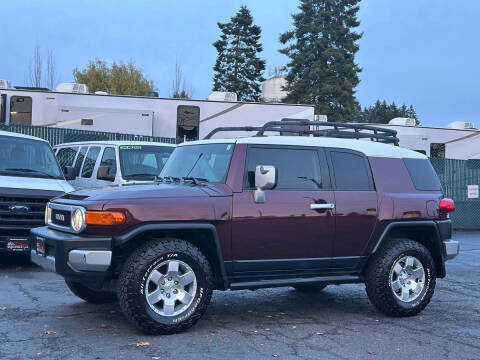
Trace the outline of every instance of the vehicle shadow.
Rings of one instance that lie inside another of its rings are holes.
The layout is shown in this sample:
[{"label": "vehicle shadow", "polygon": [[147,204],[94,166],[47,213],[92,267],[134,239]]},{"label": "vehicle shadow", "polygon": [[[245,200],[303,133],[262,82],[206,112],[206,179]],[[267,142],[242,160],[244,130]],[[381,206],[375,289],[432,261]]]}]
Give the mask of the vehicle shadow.
[{"label": "vehicle shadow", "polygon": [[24,267],[33,268],[37,268],[30,260],[28,253],[4,252],[0,252],[0,270],[14,269],[20,266]]}]

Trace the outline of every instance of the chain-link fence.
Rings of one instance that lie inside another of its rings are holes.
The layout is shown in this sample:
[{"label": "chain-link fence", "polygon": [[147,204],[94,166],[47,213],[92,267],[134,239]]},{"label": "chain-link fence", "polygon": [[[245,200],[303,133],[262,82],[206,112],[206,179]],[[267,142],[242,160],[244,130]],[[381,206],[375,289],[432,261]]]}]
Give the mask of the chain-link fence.
[{"label": "chain-link fence", "polygon": [[480,185],[480,160],[460,160],[450,159],[432,158],[431,162],[437,173],[441,182],[445,196],[451,198],[455,201],[456,211],[450,214],[455,229],[480,229],[480,198],[478,198],[478,192],[472,191],[468,197],[468,185]]},{"label": "chain-link fence", "polygon": [[127,134],[104,132],[80,130],[72,129],[37,126],[17,125],[16,124],[8,125],[0,124],[0,130],[20,133],[37,137],[47,140],[53,146],[59,144],[71,142],[82,141],[122,140],[129,141],[139,141],[158,142],[175,144],[178,143],[177,139],[173,138]]}]

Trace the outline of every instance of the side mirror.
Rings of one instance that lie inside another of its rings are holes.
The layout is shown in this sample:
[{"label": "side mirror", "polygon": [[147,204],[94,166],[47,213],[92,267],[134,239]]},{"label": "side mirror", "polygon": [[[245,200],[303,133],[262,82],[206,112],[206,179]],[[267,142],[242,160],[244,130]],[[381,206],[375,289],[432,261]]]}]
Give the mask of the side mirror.
[{"label": "side mirror", "polygon": [[273,166],[261,165],[257,165],[255,173],[255,185],[256,189],[253,194],[254,194],[254,201],[257,203],[265,203],[265,190],[273,189],[277,183],[277,169]]},{"label": "side mirror", "polygon": [[74,180],[76,177],[76,171],[74,167],[70,166],[66,166],[63,171],[66,180]]},{"label": "side mirror", "polygon": [[100,166],[98,169],[97,175],[97,179],[102,180],[109,181],[113,182],[115,179],[115,174],[111,174],[109,170],[110,170],[110,167],[106,166]]}]

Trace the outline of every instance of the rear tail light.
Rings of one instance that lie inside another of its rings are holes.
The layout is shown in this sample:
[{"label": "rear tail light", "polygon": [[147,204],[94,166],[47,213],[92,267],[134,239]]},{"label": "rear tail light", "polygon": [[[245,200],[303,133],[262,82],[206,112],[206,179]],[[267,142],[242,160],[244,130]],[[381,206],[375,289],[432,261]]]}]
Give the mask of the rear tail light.
[{"label": "rear tail light", "polygon": [[446,213],[455,211],[455,204],[453,200],[448,198],[443,198],[440,202],[439,206],[439,210],[442,212],[446,212]]}]

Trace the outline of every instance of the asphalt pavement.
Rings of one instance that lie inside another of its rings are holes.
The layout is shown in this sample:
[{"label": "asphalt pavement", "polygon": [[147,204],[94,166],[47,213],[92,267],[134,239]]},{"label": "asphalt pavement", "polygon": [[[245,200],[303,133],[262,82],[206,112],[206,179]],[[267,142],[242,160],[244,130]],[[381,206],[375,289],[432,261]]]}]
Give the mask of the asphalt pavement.
[{"label": "asphalt pavement", "polygon": [[71,294],[61,278],[28,263],[20,257],[0,256],[0,359],[154,359],[307,359],[480,359],[480,233],[460,232],[454,235],[461,243],[461,254],[447,265],[447,278],[439,280],[431,304],[419,315],[412,318],[390,318],[382,315],[369,303],[363,284],[331,286],[316,294],[302,294],[290,288],[264,289],[255,291],[215,292],[207,313],[194,327],[184,333],[167,336],[145,336],[132,327],[123,317],[117,305],[89,305]]}]

